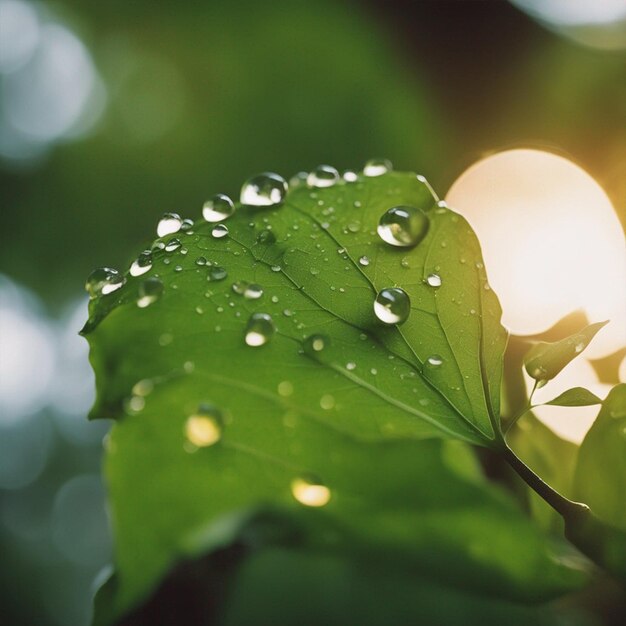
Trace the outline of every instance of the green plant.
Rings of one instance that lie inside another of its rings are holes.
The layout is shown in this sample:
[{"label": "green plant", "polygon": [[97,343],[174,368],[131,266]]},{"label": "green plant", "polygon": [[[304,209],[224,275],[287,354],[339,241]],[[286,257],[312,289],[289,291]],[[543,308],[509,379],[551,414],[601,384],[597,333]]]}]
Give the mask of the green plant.
[{"label": "green plant", "polygon": [[[502,372],[507,340],[496,295],[489,287],[478,241],[466,221],[439,201],[423,177],[390,171],[379,162],[362,175],[338,179],[335,170],[323,166],[290,188],[275,174],[249,180],[237,209],[222,195],[205,205],[205,220],[183,222],[171,214],[159,223],[161,238],[134,262],[128,275],[98,269],[87,281],[92,300],[85,330],[97,379],[97,400],[91,416],[116,418],[107,447],[106,469],[116,547],[116,573],[99,592],[95,623],[170,623],[184,608],[188,623],[445,623],[527,623],[531,619],[550,623],[552,612],[540,603],[584,585],[589,568],[566,543],[547,536],[522,512],[512,497],[486,480],[472,450],[482,446],[504,461],[564,519],[566,537],[600,567],[618,577],[626,575],[626,539],[620,498],[625,473],[613,476],[602,462],[608,444],[617,464],[625,462],[626,384],[614,387],[582,447],[576,477],[576,490],[593,508],[565,497],[524,464],[507,443],[506,432],[517,418],[502,422],[500,406]],[[527,372],[542,386],[584,349],[603,324],[594,324],[559,342],[536,344],[525,358]],[[575,388],[552,402],[568,406],[601,402],[587,391]],[[532,395],[521,411],[531,410]]]}]

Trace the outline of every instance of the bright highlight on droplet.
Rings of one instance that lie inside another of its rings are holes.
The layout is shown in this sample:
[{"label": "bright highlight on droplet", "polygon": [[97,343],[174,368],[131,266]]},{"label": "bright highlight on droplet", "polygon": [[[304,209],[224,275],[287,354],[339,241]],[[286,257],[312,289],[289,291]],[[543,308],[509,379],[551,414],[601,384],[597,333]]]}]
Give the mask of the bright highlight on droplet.
[{"label": "bright highlight on droplet", "polygon": [[577,165],[560,156],[538,150],[520,149],[507,151],[491,156],[473,165],[456,180],[446,198],[448,204],[466,217],[476,231],[481,244],[491,285],[499,297],[503,307],[503,322],[514,334],[531,334],[544,331],[573,310],[583,309],[591,321],[612,320],[589,347],[587,355],[592,358],[608,355],[626,344],[626,248],[623,230],[610,200],[595,180]]},{"label": "bright highlight on droplet", "polygon": [[200,413],[192,415],[186,420],[184,429],[187,440],[193,445],[197,447],[207,447],[215,444],[221,439],[222,433],[222,426],[221,421],[218,416],[213,414],[209,411],[205,411]]},{"label": "bright highlight on droplet", "polygon": [[306,506],[313,507],[320,507],[324,506],[330,501],[331,493],[328,487],[319,483],[303,478],[295,478],[291,484],[291,490],[294,497],[298,502]]}]

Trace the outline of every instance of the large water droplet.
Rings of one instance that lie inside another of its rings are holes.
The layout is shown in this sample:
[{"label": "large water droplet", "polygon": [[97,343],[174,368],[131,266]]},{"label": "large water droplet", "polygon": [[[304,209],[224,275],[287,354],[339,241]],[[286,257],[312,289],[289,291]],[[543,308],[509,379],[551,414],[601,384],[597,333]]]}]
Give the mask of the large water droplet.
[{"label": "large water droplet", "polygon": [[224,422],[222,413],[215,406],[203,404],[199,406],[196,412],[187,418],[184,429],[186,437],[189,443],[196,447],[206,447],[214,445],[220,440],[222,435]]},{"label": "large water droplet", "polygon": [[205,220],[209,222],[220,222],[231,216],[235,211],[235,207],[233,202],[230,197],[224,194],[217,194],[203,204],[202,213]]},{"label": "large water droplet", "polygon": [[137,307],[144,308],[152,304],[160,298],[164,289],[163,283],[157,277],[151,277],[143,281],[139,286],[137,303]]},{"label": "large water droplet", "polygon": [[104,295],[110,294],[123,286],[125,282],[125,278],[118,270],[111,268],[103,267],[95,270],[89,275],[85,284],[85,288],[91,299]]},{"label": "large water droplet", "polygon": [[386,324],[400,324],[407,320],[410,313],[410,299],[406,292],[400,288],[385,288],[380,291],[377,296],[374,303],[374,310],[375,314],[379,320]]},{"label": "large water droplet", "polygon": [[158,222],[157,227],[157,235],[161,237],[178,232],[181,228],[182,224],[181,216],[176,213],[165,213]]},{"label": "large water droplet", "polygon": [[432,273],[427,276],[426,281],[429,286],[437,288],[441,286],[442,284],[442,280],[440,276],[436,273]]},{"label": "large water droplet", "polygon": [[282,203],[288,190],[288,186],[285,180],[278,174],[266,172],[255,176],[246,181],[242,187],[240,197],[241,203],[246,205],[259,207],[276,205]]},{"label": "large water droplet", "polygon": [[131,265],[130,270],[130,274],[135,277],[142,275],[148,272],[152,267],[152,256],[151,251],[147,250],[139,254],[137,258]]},{"label": "large water droplet", "polygon": [[175,238],[171,238],[166,244],[164,248],[166,252],[172,252],[177,250],[181,247],[181,243],[179,239]]},{"label": "large water droplet", "polygon": [[407,206],[397,206],[391,208],[381,216],[377,230],[379,235],[385,242],[395,246],[404,247],[410,247],[419,244],[427,234],[429,226],[429,220],[425,213],[419,208]]},{"label": "large water droplet", "polygon": [[307,184],[312,187],[316,187],[321,188],[333,186],[339,179],[339,173],[334,167],[327,165],[320,165],[309,173],[307,179]]},{"label": "large water droplet", "polygon": [[255,313],[250,318],[246,328],[245,341],[248,346],[256,347],[263,346],[271,340],[275,332],[275,327],[272,319],[269,314],[261,313]]},{"label": "large water droplet", "polygon": [[224,224],[221,223],[214,226],[211,232],[212,238],[220,239],[227,236],[229,233],[228,227]]},{"label": "large water droplet", "polygon": [[324,485],[320,480],[310,476],[294,478],[291,484],[291,491],[294,498],[300,503],[306,506],[313,507],[320,507],[324,506],[330,501],[331,495],[329,488]]},{"label": "large water droplet", "polygon": [[391,163],[388,159],[371,159],[367,161],[363,169],[363,173],[365,176],[374,177],[382,175],[394,169]]}]

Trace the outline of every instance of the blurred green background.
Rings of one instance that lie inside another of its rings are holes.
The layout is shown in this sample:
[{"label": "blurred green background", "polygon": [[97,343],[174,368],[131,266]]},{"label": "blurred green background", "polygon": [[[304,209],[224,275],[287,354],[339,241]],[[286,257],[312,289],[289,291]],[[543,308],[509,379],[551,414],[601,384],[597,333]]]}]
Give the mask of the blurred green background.
[{"label": "blurred green background", "polygon": [[219,0],[186,3],[0,0],[0,187],[3,193],[0,256],[0,624],[83,626],[89,622],[92,591],[112,558],[99,472],[102,440],[108,425],[84,421],[94,392],[84,341],[76,336],[86,314],[82,285],[91,268],[103,265],[123,267],[152,235],[159,216],[167,210],[198,218],[203,201],[215,192],[237,193],[243,178],[268,169],[288,176],[327,162],[339,168],[358,168],[371,156],[389,157],[397,169],[423,172],[442,196],[465,168],[485,154],[512,147],[534,147],[557,151],[577,162],[602,184],[624,220],[626,201],[625,53],[614,24],[572,28],[537,18],[532,0],[501,1],[391,0],[387,1],[275,0],[270,3]]}]

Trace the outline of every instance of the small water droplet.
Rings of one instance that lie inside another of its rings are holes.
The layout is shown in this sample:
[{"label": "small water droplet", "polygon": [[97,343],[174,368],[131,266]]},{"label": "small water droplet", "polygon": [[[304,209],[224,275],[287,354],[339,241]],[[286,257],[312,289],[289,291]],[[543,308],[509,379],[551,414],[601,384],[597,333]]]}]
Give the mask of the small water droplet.
[{"label": "small water droplet", "polygon": [[441,286],[442,284],[442,280],[440,276],[436,273],[432,273],[427,276],[426,281],[429,286],[437,288]]},{"label": "small water droplet", "polygon": [[208,270],[207,276],[207,280],[212,281],[221,281],[227,277],[227,273],[226,269],[220,266],[211,266]]},{"label": "small water droplet", "polygon": [[228,227],[224,224],[221,223],[214,226],[211,232],[212,238],[220,239],[227,236],[229,233]]},{"label": "small water droplet", "polygon": [[130,274],[135,277],[142,275],[148,272],[152,267],[152,255],[150,250],[143,251],[131,265],[130,270]]},{"label": "small water droplet", "polygon": [[287,397],[293,394],[294,389],[293,384],[289,381],[283,381],[278,384],[277,390],[279,395],[283,397]]},{"label": "small water droplet", "polygon": [[252,282],[251,284],[248,284],[244,290],[243,294],[245,298],[253,300],[261,298],[264,292],[261,286]]},{"label": "small water droplet", "polygon": [[368,266],[370,263],[370,259],[366,256],[364,255],[359,258],[359,264],[362,266]]},{"label": "small water droplet", "polygon": [[348,183],[352,183],[357,181],[358,177],[357,173],[352,170],[345,170],[342,177],[344,181]]},{"label": "small water droplet", "polygon": [[218,442],[222,436],[224,422],[222,412],[212,405],[204,404],[199,406],[196,412],[187,418],[184,428],[184,434],[189,443],[196,448],[212,446]]},{"label": "small water droplet", "polygon": [[195,264],[199,266],[204,266],[208,264],[206,257],[202,256],[201,256],[196,259]]},{"label": "small water droplet", "polygon": [[304,341],[303,346],[304,352],[310,356],[313,356],[317,353],[321,352],[329,345],[330,341],[328,337],[324,335],[320,334],[314,334],[307,337]]},{"label": "small water droplet", "polygon": [[312,507],[321,507],[326,505],[331,499],[331,492],[320,480],[310,476],[295,478],[291,483],[291,491],[294,498],[302,505]]},{"label": "small water droplet", "polygon": [[267,229],[262,231],[258,234],[256,239],[258,243],[269,245],[276,242],[276,236],[272,230]]},{"label": "small water droplet", "polygon": [[410,311],[410,299],[406,292],[400,288],[385,288],[380,291],[377,296],[374,303],[374,311],[378,319],[386,324],[400,324],[404,322],[408,319]]},{"label": "small water droplet", "polygon": [[249,320],[246,328],[245,341],[248,346],[255,347],[263,346],[271,340],[275,332],[275,327],[272,319],[269,314],[261,313],[254,313]]},{"label": "small water droplet", "polygon": [[207,222],[221,222],[234,214],[235,210],[234,204],[230,197],[224,194],[217,194],[205,202],[202,209],[202,215]]},{"label": "small water droplet", "polygon": [[255,176],[246,181],[242,187],[240,197],[241,203],[245,205],[260,207],[277,205],[283,202],[288,189],[286,181],[279,175],[274,173],[267,172]]},{"label": "small water droplet", "polygon": [[280,272],[282,268],[281,267],[280,265],[272,265],[270,269],[274,272]]},{"label": "small water droplet", "polygon": [[125,278],[118,270],[111,268],[103,267],[95,270],[89,275],[85,284],[85,288],[91,300],[103,295],[107,295],[117,290],[123,286],[125,282]]},{"label": "small water droplet", "polygon": [[137,306],[140,308],[146,308],[160,298],[164,290],[163,284],[157,277],[152,277],[144,280],[139,286],[138,293]]},{"label": "small water droplet", "polygon": [[348,362],[346,365],[346,369],[349,371],[353,371],[356,367],[356,363],[352,362]]},{"label": "small water droplet", "polygon": [[316,187],[321,188],[333,186],[339,179],[339,173],[334,167],[327,165],[320,165],[309,173],[307,179],[307,184],[312,187]]},{"label": "small water droplet", "polygon": [[167,252],[172,252],[177,250],[181,247],[181,243],[179,239],[175,238],[171,238],[166,244],[164,250]]},{"label": "small water droplet", "polygon": [[430,356],[427,360],[427,364],[432,367],[438,367],[442,365],[443,361],[442,357],[436,354]]},{"label": "small water droplet", "polygon": [[586,344],[582,341],[581,341],[577,343],[576,343],[574,347],[575,353],[579,354],[581,352],[584,350]]},{"label": "small water droplet", "polygon": [[194,225],[193,221],[189,218],[186,218],[182,220],[181,226],[181,230],[188,233],[188,234],[192,234],[191,229]]},{"label": "small water droplet", "polygon": [[178,232],[181,228],[182,224],[181,216],[176,213],[165,213],[158,222],[157,227],[157,235],[161,237]]},{"label": "small water droplet", "polygon": [[335,407],[335,400],[333,396],[329,394],[324,394],[320,399],[320,407],[325,410],[330,410]]},{"label": "small water droplet", "polygon": [[427,233],[429,228],[429,220],[425,213],[419,208],[407,206],[397,206],[391,208],[381,216],[377,230],[379,235],[385,242],[395,246],[404,247],[409,247],[417,245],[423,240]]},{"label": "small water droplet", "polygon": [[369,159],[366,163],[363,169],[363,175],[370,177],[374,177],[382,175],[392,170],[393,167],[390,161],[386,159]]},{"label": "small water droplet", "polygon": [[290,178],[289,183],[289,187],[292,188],[298,187],[302,185],[306,182],[308,176],[308,172],[304,171],[300,171]]}]

